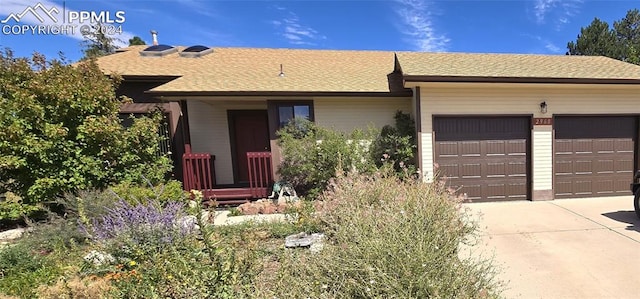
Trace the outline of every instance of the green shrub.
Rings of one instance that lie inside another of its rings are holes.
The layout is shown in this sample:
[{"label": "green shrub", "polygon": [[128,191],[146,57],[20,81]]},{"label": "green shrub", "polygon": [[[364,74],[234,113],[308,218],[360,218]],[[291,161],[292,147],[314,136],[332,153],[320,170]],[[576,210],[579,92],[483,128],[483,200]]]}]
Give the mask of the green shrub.
[{"label": "green shrub", "polygon": [[441,183],[429,184],[412,181],[401,181],[394,175],[343,175],[330,184],[330,189],[322,197],[322,207],[316,215],[324,222],[327,239],[323,250],[316,254],[293,251],[282,255],[282,266],[275,284],[263,296],[284,298],[481,298],[497,296],[499,284],[494,280],[494,272],[490,261],[462,257],[458,249],[465,244],[473,244],[475,227],[467,218],[457,199],[453,199]]},{"label": "green shrub", "polygon": [[417,149],[415,123],[409,114],[404,113],[401,111],[397,111],[394,117],[395,121],[395,126],[384,126],[379,135],[371,145],[371,158],[379,168],[385,163],[391,163],[396,173],[403,175],[407,174],[413,176],[417,171],[415,158],[417,153]]},{"label": "green shrub", "polygon": [[316,211],[315,206],[316,201],[312,201],[303,199],[298,203],[287,208],[286,213],[287,217],[292,220],[293,225],[297,230],[296,234],[300,232],[313,233],[321,231],[321,223],[318,218],[314,216]]},{"label": "green shrub", "polygon": [[284,128],[278,131],[279,141],[282,151],[283,161],[280,165],[278,171],[282,178],[292,184],[296,191],[313,199],[318,196],[327,185],[330,179],[334,177],[337,171],[368,171],[374,168],[368,156],[368,146],[363,141],[372,140],[371,136],[359,131],[346,134],[320,127],[305,119],[296,119]]},{"label": "green shrub", "polygon": [[181,182],[174,180],[170,180],[165,183],[154,185],[147,184],[145,185],[128,182],[124,182],[111,187],[110,190],[129,203],[143,203],[149,200],[156,200],[162,203],[170,201],[183,201],[188,197],[188,193],[183,190]]},{"label": "green shrub", "polygon": [[86,226],[90,225],[89,219],[96,219],[107,213],[108,209],[113,208],[118,201],[123,200],[131,204],[147,203],[151,200],[163,203],[174,201],[184,201],[188,194],[182,190],[181,182],[172,180],[165,183],[154,185],[142,185],[129,182],[124,182],[116,185],[106,190],[86,190],[80,191],[75,194],[69,193],[58,199],[57,203],[62,206],[66,215],[77,219]]},{"label": "green shrub", "polygon": [[3,200],[0,196],[0,221],[10,222],[22,219],[29,216],[36,211],[40,210],[38,206],[23,203],[22,198],[18,196],[11,192],[6,192]]},{"label": "green shrub", "polygon": [[14,244],[0,250],[0,292],[10,295],[20,296],[22,298],[35,298],[38,286],[53,283],[64,274],[66,268],[80,265],[82,250],[81,244],[84,244],[85,238],[79,231],[75,222],[57,218],[47,223],[34,225],[27,234]]},{"label": "green shrub", "polygon": [[169,157],[158,154],[161,137],[158,130],[162,115],[158,113],[145,117],[136,118],[131,126],[124,128],[118,116],[119,107],[123,103],[114,92],[120,80],[108,78],[92,60],[72,65],[58,60],[48,60],[38,53],[29,58],[15,58],[10,50],[0,52],[0,128],[0,182],[0,193],[10,191],[22,197],[25,204],[30,205],[52,201],[66,193],[84,189],[102,189],[114,183],[125,181],[139,182],[142,175],[154,183],[162,180],[171,167]]}]

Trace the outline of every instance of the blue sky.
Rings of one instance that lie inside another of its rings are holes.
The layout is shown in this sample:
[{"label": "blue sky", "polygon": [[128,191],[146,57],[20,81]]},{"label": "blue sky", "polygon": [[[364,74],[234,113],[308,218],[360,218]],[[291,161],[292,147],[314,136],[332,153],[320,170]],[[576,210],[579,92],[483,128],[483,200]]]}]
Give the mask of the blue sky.
[{"label": "blue sky", "polygon": [[[211,46],[335,49],[400,50],[462,52],[518,53],[565,54],[567,42],[575,39],[581,28],[588,25],[596,16],[609,23],[623,18],[628,10],[640,7],[639,1],[539,0],[513,1],[386,0],[382,1],[276,1],[120,0],[100,1],[78,0],[56,1],[48,0],[0,0],[0,19],[23,12],[28,7],[41,3],[45,9],[69,12],[96,12],[110,15],[110,21],[115,21],[117,11],[125,17],[112,24],[114,29],[121,29],[123,33],[114,35],[125,41],[137,34],[150,45],[151,39],[149,30],[158,30],[160,43],[186,46],[200,44]],[[63,23],[60,16],[55,21],[43,17],[44,23],[28,12],[18,20],[12,19],[0,25],[9,27],[0,34],[0,47],[9,47],[19,56],[27,56],[36,51],[54,57],[62,51],[68,59],[76,60],[81,57],[81,36],[76,28],[75,34],[63,35],[4,32],[16,26],[33,25],[61,26],[66,24],[78,27],[91,21]]]}]

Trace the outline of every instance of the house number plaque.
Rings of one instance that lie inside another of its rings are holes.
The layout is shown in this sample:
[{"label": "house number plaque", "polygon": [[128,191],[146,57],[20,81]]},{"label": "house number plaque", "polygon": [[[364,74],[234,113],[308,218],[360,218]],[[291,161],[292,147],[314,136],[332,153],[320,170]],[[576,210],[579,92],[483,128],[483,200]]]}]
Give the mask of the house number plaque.
[{"label": "house number plaque", "polygon": [[534,118],[534,125],[552,125],[553,122],[551,121],[554,119],[550,118]]}]

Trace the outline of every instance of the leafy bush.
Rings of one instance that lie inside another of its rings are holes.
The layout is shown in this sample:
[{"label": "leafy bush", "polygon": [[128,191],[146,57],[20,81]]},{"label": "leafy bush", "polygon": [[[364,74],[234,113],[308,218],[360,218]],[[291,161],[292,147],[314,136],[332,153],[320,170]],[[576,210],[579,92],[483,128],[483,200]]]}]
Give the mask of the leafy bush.
[{"label": "leafy bush", "polygon": [[411,181],[401,181],[393,174],[339,176],[330,186],[330,190],[322,195],[322,208],[317,215],[325,224],[325,232],[328,238],[323,250],[316,254],[293,252],[282,255],[282,266],[275,284],[264,296],[284,298],[481,298],[497,296],[498,283],[494,279],[494,272],[489,261],[461,257],[458,249],[464,244],[473,244],[475,227],[467,218],[457,199],[453,199],[442,183],[429,184]]},{"label": "leafy bush", "polygon": [[53,261],[24,245],[20,244],[16,244],[0,250],[0,292],[9,295],[20,296],[23,298],[35,298],[36,295],[35,290],[39,285],[53,282],[61,274],[61,269]]},{"label": "leafy bush", "polygon": [[371,157],[379,168],[385,163],[391,163],[396,173],[403,174],[415,174],[417,170],[415,158],[417,153],[417,149],[415,123],[409,114],[404,113],[401,111],[397,111],[394,117],[395,121],[395,126],[384,126],[376,139],[371,146]]},{"label": "leafy bush", "polygon": [[279,141],[282,151],[283,160],[278,170],[282,178],[292,184],[298,193],[307,194],[309,198],[316,198],[327,185],[330,179],[334,177],[337,171],[370,171],[373,166],[367,158],[368,146],[364,145],[362,141],[371,140],[370,136],[360,131],[355,131],[350,134],[345,134],[332,130],[320,127],[305,119],[295,119],[284,128],[278,131]]},{"label": "leafy bush", "polygon": [[34,212],[39,211],[38,207],[32,205],[28,205],[24,204],[22,198],[18,196],[11,192],[6,192],[4,200],[0,197],[0,220],[8,222],[10,221],[14,221],[30,216]]},{"label": "leafy bush", "polygon": [[0,193],[11,191],[23,198],[25,206],[53,200],[67,192],[93,188],[102,189],[115,182],[128,181],[138,182],[143,176],[155,183],[163,179],[170,167],[169,158],[158,154],[160,137],[157,133],[162,115],[136,118],[128,129],[123,127],[117,115],[121,101],[116,98],[114,89],[118,82],[105,76],[94,62],[88,61],[73,66],[60,61],[48,61],[42,55],[36,54],[31,58],[14,58],[11,51],[0,52],[0,128],[0,185]]},{"label": "leafy bush", "polygon": [[0,249],[0,292],[10,295],[15,295],[24,298],[35,298],[37,287],[55,282],[63,274],[65,269],[78,264],[81,253],[80,247],[85,240],[84,236],[80,233],[76,224],[62,219],[56,218],[47,223],[32,226],[29,232],[15,244]]},{"label": "leafy bush", "polygon": [[145,185],[133,183],[129,181],[123,182],[109,188],[112,191],[119,197],[130,203],[143,203],[149,200],[158,200],[161,204],[170,201],[182,201],[188,197],[188,193],[183,190],[181,182],[174,180],[170,180],[167,182],[162,184],[152,185],[149,184]]}]

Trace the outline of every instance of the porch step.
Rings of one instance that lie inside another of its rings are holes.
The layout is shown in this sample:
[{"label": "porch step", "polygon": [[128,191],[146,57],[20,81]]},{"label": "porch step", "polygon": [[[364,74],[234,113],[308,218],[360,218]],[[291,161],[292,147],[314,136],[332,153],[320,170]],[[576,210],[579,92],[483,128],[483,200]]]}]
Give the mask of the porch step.
[{"label": "porch step", "polygon": [[249,188],[221,188],[219,189],[213,189],[203,190],[204,196],[203,202],[207,203],[211,199],[215,200],[218,205],[237,205],[242,204],[248,202],[252,197],[252,195]]},{"label": "porch step", "polygon": [[[216,206],[236,205],[240,205],[251,201],[247,199],[219,199],[214,202],[218,205]],[[210,206],[211,202],[210,202],[206,200],[202,203],[205,204],[206,206]]]}]

